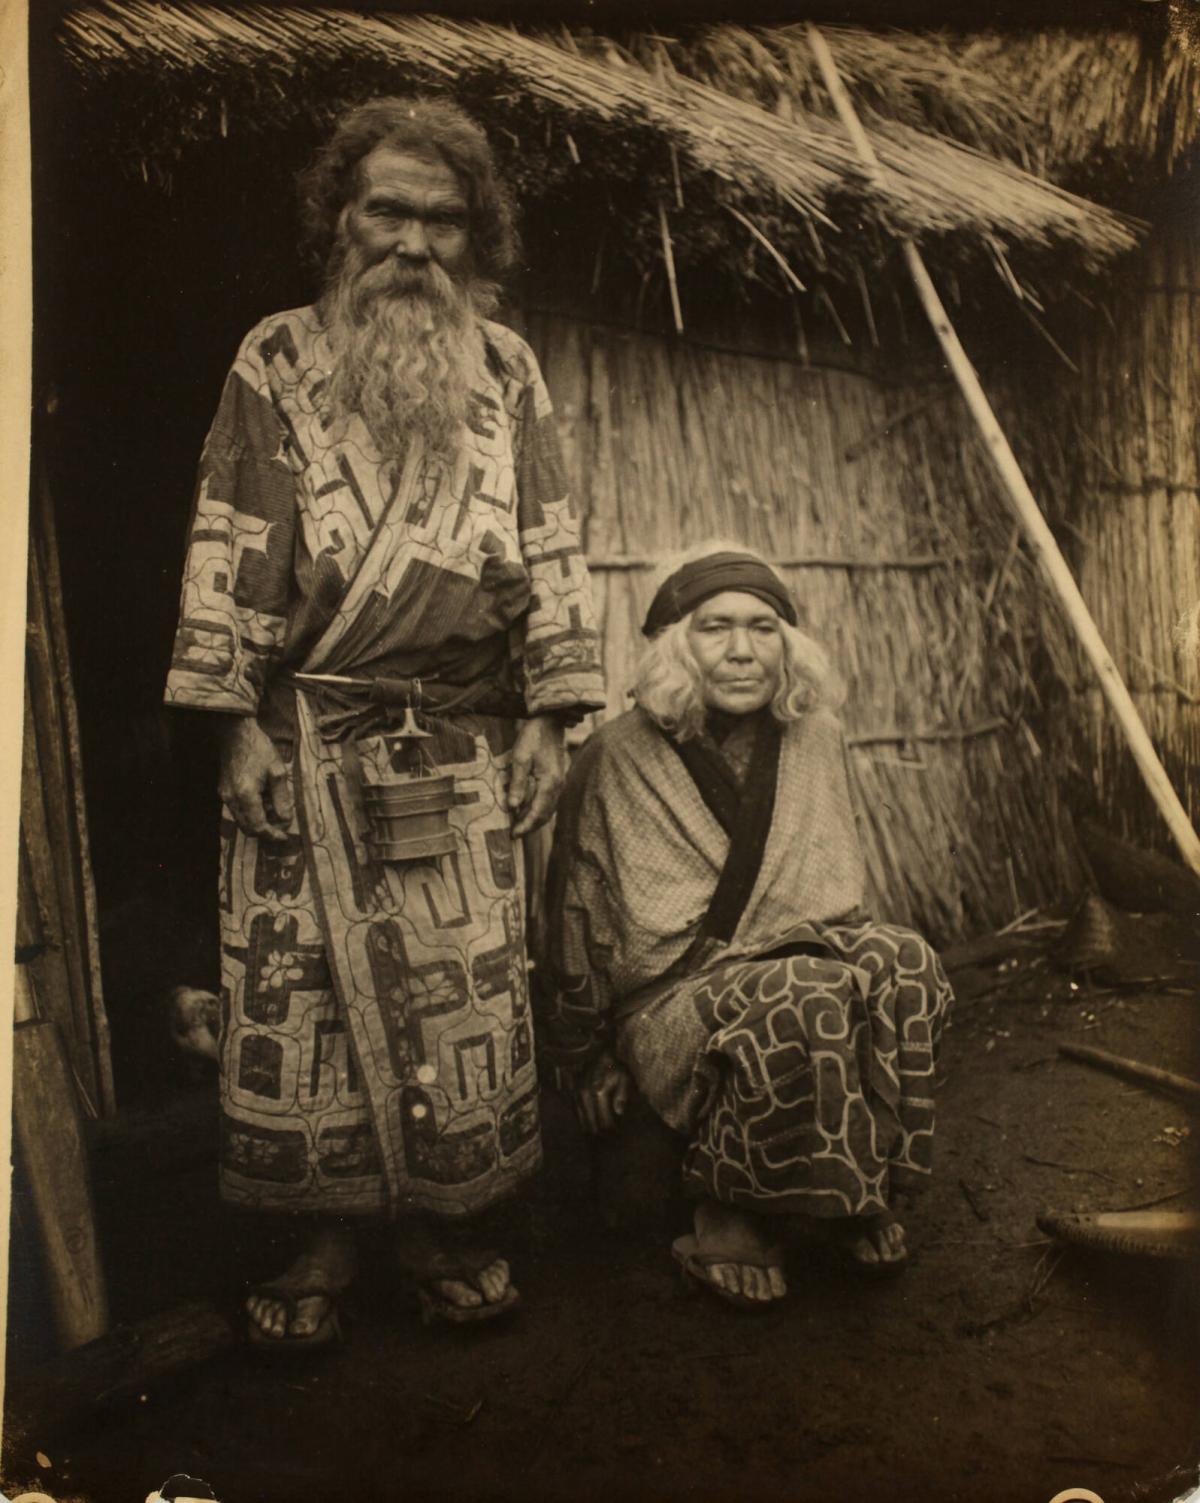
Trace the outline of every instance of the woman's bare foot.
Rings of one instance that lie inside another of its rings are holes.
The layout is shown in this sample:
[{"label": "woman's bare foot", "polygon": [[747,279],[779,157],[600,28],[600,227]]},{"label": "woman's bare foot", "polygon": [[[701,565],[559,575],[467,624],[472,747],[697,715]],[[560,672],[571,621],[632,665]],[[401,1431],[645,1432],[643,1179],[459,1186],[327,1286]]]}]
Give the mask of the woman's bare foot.
[{"label": "woman's bare foot", "polygon": [[[705,1260],[705,1277],[730,1294],[766,1304],[786,1297],[787,1285],[778,1249],[773,1246],[759,1219],[751,1213],[713,1200],[701,1200],[696,1206],[693,1218],[698,1255]],[[721,1257],[721,1262],[709,1262],[712,1257]]]},{"label": "woman's bare foot", "polygon": [[890,1211],[868,1216],[844,1218],[835,1223],[834,1230],[838,1243],[849,1260],[867,1271],[889,1271],[897,1268],[905,1262],[908,1254],[904,1227]]},{"label": "woman's bare foot", "polygon": [[337,1223],[325,1223],[316,1230],[305,1249],[282,1275],[262,1286],[248,1297],[245,1307],[252,1322],[264,1337],[276,1339],[292,1338],[298,1340],[310,1337],[333,1315],[336,1297],[351,1283],[356,1269],[356,1246],[353,1231]]}]

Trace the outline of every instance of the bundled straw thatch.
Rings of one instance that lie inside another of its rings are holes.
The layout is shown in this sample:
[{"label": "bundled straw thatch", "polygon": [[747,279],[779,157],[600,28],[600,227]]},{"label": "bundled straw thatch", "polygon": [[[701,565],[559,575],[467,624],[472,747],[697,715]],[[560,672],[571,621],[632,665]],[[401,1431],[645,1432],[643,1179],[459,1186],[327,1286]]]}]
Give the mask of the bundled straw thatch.
[{"label": "bundled straw thatch", "polygon": [[[1080,583],[1185,806],[1200,818],[1200,653],[1179,628],[1180,617],[1200,603],[1200,255],[1187,224],[1160,231],[1139,268],[1139,280],[1109,300],[1109,314],[1086,347],[1081,381],[1061,406],[1058,419],[1070,445],[1069,460],[1060,466],[1061,483],[1073,527]],[[1071,669],[1072,711],[1066,723],[1075,763],[1111,820],[1136,839],[1161,839],[1161,832],[1126,752],[1082,663]]]},{"label": "bundled straw thatch", "polygon": [[[118,79],[142,101],[124,147],[145,162],[160,164],[197,137],[314,127],[354,94],[416,86],[451,88],[484,117],[527,197],[584,190],[609,196],[614,182],[626,184],[625,231],[649,259],[685,263],[735,254],[747,269],[757,259],[796,288],[809,267],[857,268],[899,234],[991,256],[1011,282],[1007,253],[1061,251],[1091,269],[1134,245],[1135,225],[991,153],[1027,122],[1003,89],[953,57],[947,42],[922,49],[909,41],[841,30],[833,40],[852,77],[878,84],[891,58],[893,110],[877,113],[869,129],[885,173],[872,181],[804,67],[800,34],[786,29],[769,42],[738,27],[713,28],[689,49],[641,36],[620,47],[614,40],[564,31],[535,35],[496,25],[406,15],[109,0],[102,6],[69,13],[62,26],[63,49],[90,89]],[[938,132],[955,126],[963,141]]]},{"label": "bundled straw thatch", "polygon": [[[1106,28],[1074,33],[1059,26],[1019,33],[873,32],[859,26],[821,28],[858,108],[880,130],[894,122],[953,138],[1060,182],[1073,183],[1106,173],[1105,187],[1113,188],[1113,167],[1136,168],[1143,184],[1147,166],[1171,172],[1200,136],[1198,53],[1173,34]],[[803,25],[751,29],[726,25],[705,27],[686,41],[646,35],[633,43],[642,65],[692,76],[790,119],[798,113],[825,114],[829,108]]]},{"label": "bundled straw thatch", "polygon": [[1106,30],[1077,35],[1058,29],[1002,39],[994,36],[971,39],[963,51],[963,64],[975,74],[987,74],[1021,104],[1030,129],[1015,133],[1010,150],[1032,170],[1064,182],[1105,182],[1106,198],[1123,183],[1144,194],[1148,175],[1173,172],[1193,148],[1200,133],[1200,116],[1196,102],[1200,87],[1200,52],[1172,32],[1155,42],[1134,31]]}]

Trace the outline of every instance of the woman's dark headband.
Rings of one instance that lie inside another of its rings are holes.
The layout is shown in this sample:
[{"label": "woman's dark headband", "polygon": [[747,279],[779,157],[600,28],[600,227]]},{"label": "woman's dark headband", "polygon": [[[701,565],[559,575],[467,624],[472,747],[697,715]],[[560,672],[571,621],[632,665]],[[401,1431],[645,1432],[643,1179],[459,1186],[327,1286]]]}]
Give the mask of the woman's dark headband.
[{"label": "woman's dark headband", "polygon": [[725,591],[735,591],[752,595],[770,606],[792,626],[797,626],[797,613],[789,593],[773,571],[761,561],[749,555],[733,552],[720,552],[707,555],[683,565],[666,579],[655,594],[642,628],[644,636],[652,637],[668,625],[682,620],[706,600]]}]

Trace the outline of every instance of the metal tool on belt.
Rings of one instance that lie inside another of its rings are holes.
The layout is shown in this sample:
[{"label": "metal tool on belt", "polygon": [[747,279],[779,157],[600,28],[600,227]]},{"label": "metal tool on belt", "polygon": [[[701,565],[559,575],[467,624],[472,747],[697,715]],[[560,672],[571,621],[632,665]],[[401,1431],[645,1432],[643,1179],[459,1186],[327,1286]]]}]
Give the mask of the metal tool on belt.
[{"label": "metal tool on belt", "polygon": [[[428,861],[456,850],[459,838],[448,817],[457,800],[453,773],[440,773],[419,744],[433,735],[419,724],[418,713],[471,712],[512,716],[525,713],[523,701],[516,695],[483,683],[463,688],[409,679],[384,678],[361,680],[340,675],[296,673],[293,679],[318,699],[317,719],[322,735],[329,739],[375,731],[387,746],[389,771],[368,777],[360,762],[359,780],[369,843],[375,857],[388,862]],[[397,769],[398,753],[406,753],[414,769],[405,773]],[[357,754],[347,759],[359,763]]]}]

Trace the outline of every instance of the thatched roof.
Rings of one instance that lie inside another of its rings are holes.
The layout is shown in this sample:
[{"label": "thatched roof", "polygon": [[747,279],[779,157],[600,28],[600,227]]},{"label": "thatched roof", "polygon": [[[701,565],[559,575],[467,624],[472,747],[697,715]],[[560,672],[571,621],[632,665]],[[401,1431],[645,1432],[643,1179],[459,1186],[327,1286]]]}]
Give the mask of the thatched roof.
[{"label": "thatched roof", "polygon": [[[948,256],[989,255],[1014,287],[1008,257],[1025,267],[1042,252],[1064,253],[1075,266],[1095,269],[1136,243],[1137,224],[1026,169],[1060,164],[1112,126],[1084,104],[1054,103],[1059,134],[1037,129],[1037,48],[1059,49],[1045,79],[1063,92],[1062,41],[973,40],[828,28],[835,56],[858,100],[885,171],[880,182],[868,178],[816,79],[802,28],[705,27],[684,41],[642,35],[615,39],[581,31],[530,32],[492,24],[390,13],[108,0],[100,6],[68,12],[60,28],[61,46],[90,101],[106,100],[109,147],[160,174],[199,141],[278,132],[315,136],[350,98],[413,87],[450,89],[484,120],[524,198],[619,203],[626,249],[648,261],[669,254],[682,266],[712,258],[793,287],[811,272],[857,277],[902,234]],[[1107,80],[1107,100],[1148,87],[1141,52],[1133,68],[1123,49],[1145,47],[1133,36],[1109,49],[1105,40],[1080,41],[1069,54],[1071,70]],[[1192,88],[1191,71],[1175,67],[1175,89]]]},{"label": "thatched roof", "polygon": [[[862,27],[823,27],[823,31],[860,111],[881,130],[896,122],[953,138],[1068,186],[1117,166],[1173,170],[1200,133],[1200,53],[1172,33],[1113,28],[1073,32],[1059,27],[1022,33],[874,32]],[[673,69],[787,117],[800,113],[828,114],[828,103],[803,25],[772,27],[708,26],[686,40],[642,36],[635,41],[638,60],[651,70]]]}]

